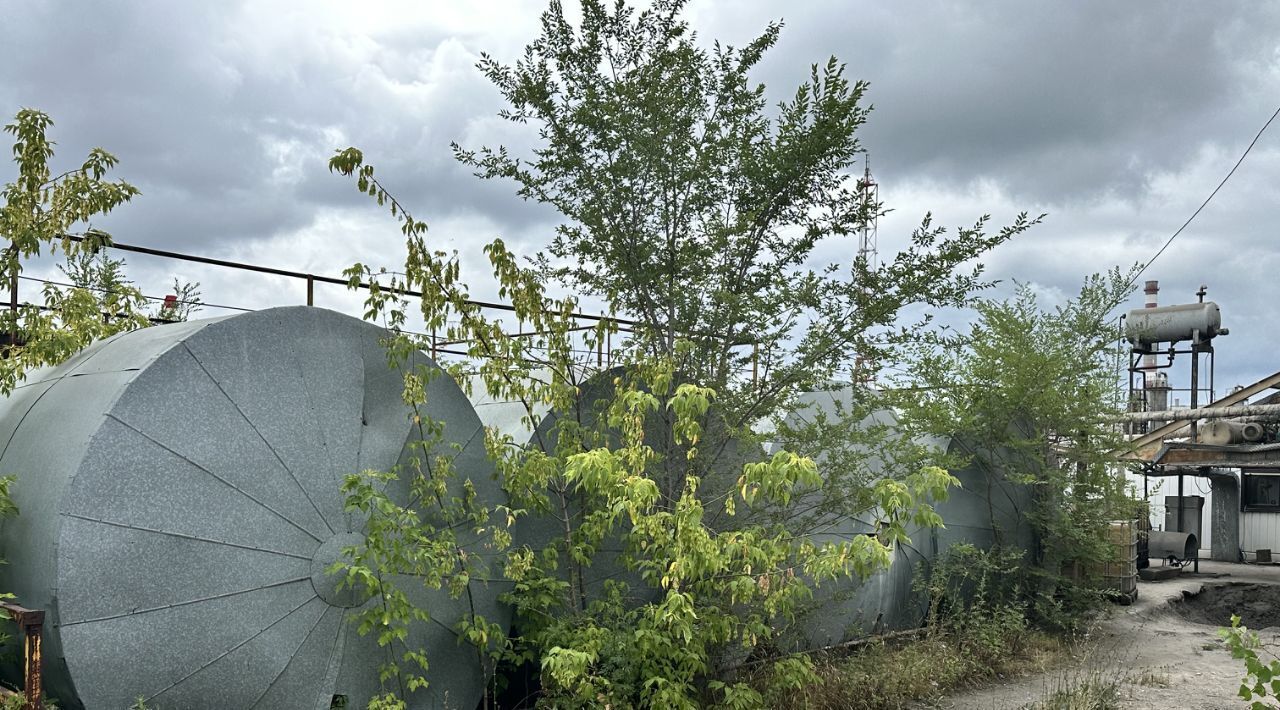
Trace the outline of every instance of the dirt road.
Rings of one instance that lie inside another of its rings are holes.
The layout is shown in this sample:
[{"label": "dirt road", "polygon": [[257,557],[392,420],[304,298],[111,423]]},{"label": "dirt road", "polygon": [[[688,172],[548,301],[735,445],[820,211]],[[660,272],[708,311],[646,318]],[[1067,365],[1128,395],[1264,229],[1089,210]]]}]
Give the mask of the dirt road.
[{"label": "dirt road", "polygon": [[1204,709],[1236,709],[1248,707],[1237,695],[1243,668],[1218,642],[1217,628],[1228,624],[1231,612],[1239,613],[1250,628],[1273,627],[1261,633],[1265,641],[1280,641],[1280,566],[1260,566],[1201,562],[1202,575],[1161,582],[1140,582],[1138,602],[1129,607],[1118,607],[1098,623],[1073,666],[946,698],[933,707],[960,710],[1007,710],[1023,708],[1068,685],[1091,681],[1120,682],[1123,708],[1158,710],[1173,708]]}]

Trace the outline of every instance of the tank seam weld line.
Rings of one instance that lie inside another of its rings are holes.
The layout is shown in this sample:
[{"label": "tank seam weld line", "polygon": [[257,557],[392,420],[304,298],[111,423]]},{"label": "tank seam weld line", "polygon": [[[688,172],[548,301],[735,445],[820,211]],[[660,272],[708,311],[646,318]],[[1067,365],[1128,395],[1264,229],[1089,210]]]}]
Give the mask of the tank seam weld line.
[{"label": "tank seam weld line", "polygon": [[168,686],[144,699],[148,702],[183,683],[188,679],[261,636],[297,611],[313,601],[321,599],[318,595],[314,595],[292,609],[264,628],[253,634],[239,643],[233,646]]},{"label": "tank seam weld line", "polygon": [[82,515],[77,513],[63,512],[63,516],[100,524],[190,540],[283,556],[309,561],[313,557],[273,549],[253,546],[239,543],[166,530],[140,526]]},{"label": "tank seam weld line", "polygon": [[[477,435],[484,432],[485,428],[482,424],[471,434],[467,441],[453,456],[452,461],[455,461],[462,456],[476,439]],[[410,498],[405,505],[406,508],[411,508],[417,505],[421,502],[421,494],[419,493]],[[449,527],[450,530],[461,526],[467,523],[467,521],[463,521]],[[368,522],[367,518],[362,528],[362,531],[367,531]],[[384,483],[380,492],[384,492],[388,484]],[[410,428],[410,436],[412,436],[412,425]]]},{"label": "tank seam weld line", "polygon": [[[312,418],[329,466],[334,490],[341,490],[343,482],[328,441],[328,433],[321,419],[320,409],[317,405],[305,373],[306,371],[295,350],[290,355],[290,359],[295,368],[297,377],[308,406],[312,413]],[[363,357],[359,357],[362,390],[364,389],[363,374],[365,369]],[[343,519],[339,524],[344,530],[350,526],[346,524],[345,511],[342,511]],[[336,532],[326,517],[325,522],[332,532]],[[359,455],[359,448],[356,452],[357,462]],[[364,434],[362,425],[360,434]]]},{"label": "tank seam weld line", "polygon": [[155,444],[157,446],[179,458],[244,496],[318,542],[324,542],[321,538],[304,527],[239,487],[157,440],[141,430],[122,420],[113,413],[109,413],[105,416],[111,419]]},{"label": "tank seam weld line", "polygon": [[275,676],[271,680],[250,706],[250,710],[258,707],[262,700],[292,666],[294,662],[299,656],[302,648],[312,636],[323,621],[335,607],[329,607],[324,610],[298,645],[290,655],[289,659]]},{"label": "tank seam weld line", "polygon": [[64,627],[111,620],[187,606],[208,601],[217,600],[283,586],[304,582],[309,582],[311,578],[307,576],[280,581],[248,589],[244,589],[166,605],[141,609],[137,609],[122,613],[87,619],[60,622],[59,627]]},{"label": "tank seam weld line", "polygon": [[251,420],[225,390],[217,379],[206,369],[204,364],[185,341],[181,344],[201,370],[218,389],[244,420],[263,442],[302,492],[304,497],[312,507],[331,535],[336,533],[298,478],[292,469],[290,469],[281,456]]}]

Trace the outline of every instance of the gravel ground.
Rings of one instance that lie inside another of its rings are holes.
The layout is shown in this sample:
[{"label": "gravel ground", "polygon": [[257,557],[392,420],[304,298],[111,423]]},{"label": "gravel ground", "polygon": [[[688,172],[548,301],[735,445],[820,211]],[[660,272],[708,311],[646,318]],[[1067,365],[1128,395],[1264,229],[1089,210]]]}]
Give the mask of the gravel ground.
[{"label": "gravel ground", "polygon": [[932,707],[959,710],[1014,710],[1032,704],[1056,689],[1092,678],[1120,681],[1123,708],[1144,710],[1187,709],[1235,709],[1247,707],[1236,695],[1244,667],[1219,644],[1217,628],[1228,624],[1231,613],[1239,613],[1248,627],[1261,630],[1264,641],[1280,644],[1280,567],[1201,562],[1201,575],[1187,575],[1175,580],[1139,583],[1139,599],[1131,607],[1117,607],[1097,624],[1075,665],[942,699]]}]

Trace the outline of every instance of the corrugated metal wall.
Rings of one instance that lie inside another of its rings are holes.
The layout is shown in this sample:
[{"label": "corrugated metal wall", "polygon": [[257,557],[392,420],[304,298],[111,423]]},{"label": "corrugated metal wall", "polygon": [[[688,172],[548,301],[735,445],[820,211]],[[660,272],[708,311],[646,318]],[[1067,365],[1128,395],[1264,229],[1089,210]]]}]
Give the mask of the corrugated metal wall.
[{"label": "corrugated metal wall", "polygon": [[1241,514],[1241,549],[1251,552],[1261,549],[1268,549],[1275,550],[1280,549],[1280,514],[1275,513],[1245,512]]}]

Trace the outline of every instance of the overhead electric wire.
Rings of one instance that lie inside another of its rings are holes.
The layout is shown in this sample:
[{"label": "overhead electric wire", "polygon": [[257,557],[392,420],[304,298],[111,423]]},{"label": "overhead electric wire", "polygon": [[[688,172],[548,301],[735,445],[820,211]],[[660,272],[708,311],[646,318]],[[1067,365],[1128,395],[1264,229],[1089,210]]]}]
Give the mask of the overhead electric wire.
[{"label": "overhead electric wire", "polygon": [[1226,175],[1193,213],[1169,238],[1161,247],[1131,278],[1126,287],[1125,291],[1134,284],[1150,265],[1160,257],[1171,244],[1202,211],[1234,174],[1271,124],[1280,114],[1279,106],[1257,133],[1236,162]]},{"label": "overhead electric wire", "polygon": [[[43,312],[51,312],[60,313],[62,309],[44,304],[33,303],[24,301],[16,304],[16,309],[13,304],[6,304],[2,309],[14,311],[20,309],[34,309]],[[147,316],[147,320],[153,324],[170,324],[180,322],[176,320],[162,318],[151,316]],[[101,311],[101,315],[108,318],[112,317],[119,318],[127,316],[123,313],[112,313],[105,311]]]}]

